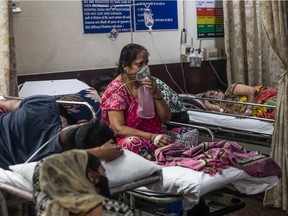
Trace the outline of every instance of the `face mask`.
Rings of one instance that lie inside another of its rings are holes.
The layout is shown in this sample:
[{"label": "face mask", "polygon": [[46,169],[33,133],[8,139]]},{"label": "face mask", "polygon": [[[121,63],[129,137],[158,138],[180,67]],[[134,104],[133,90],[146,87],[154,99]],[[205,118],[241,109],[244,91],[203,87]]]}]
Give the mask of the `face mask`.
[{"label": "face mask", "polygon": [[108,182],[108,178],[104,176],[99,176],[99,178],[100,178],[98,183],[94,185],[96,186],[95,187],[99,189],[99,192],[102,196],[107,197],[109,198],[110,196],[110,191]]}]

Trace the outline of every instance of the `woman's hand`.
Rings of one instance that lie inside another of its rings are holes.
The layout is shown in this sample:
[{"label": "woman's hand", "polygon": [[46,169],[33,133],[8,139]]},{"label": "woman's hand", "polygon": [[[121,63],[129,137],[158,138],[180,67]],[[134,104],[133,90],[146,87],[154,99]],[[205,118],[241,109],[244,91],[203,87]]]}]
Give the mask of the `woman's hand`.
[{"label": "woman's hand", "polygon": [[148,77],[144,79],[141,81],[142,85],[143,85],[148,88],[150,92],[153,97],[154,98],[158,98],[162,97],[162,95],[158,88],[158,86],[156,82],[153,78],[154,77],[149,76]]},{"label": "woman's hand", "polygon": [[172,143],[173,141],[172,137],[166,134],[152,134],[151,140],[157,147],[161,147]]}]

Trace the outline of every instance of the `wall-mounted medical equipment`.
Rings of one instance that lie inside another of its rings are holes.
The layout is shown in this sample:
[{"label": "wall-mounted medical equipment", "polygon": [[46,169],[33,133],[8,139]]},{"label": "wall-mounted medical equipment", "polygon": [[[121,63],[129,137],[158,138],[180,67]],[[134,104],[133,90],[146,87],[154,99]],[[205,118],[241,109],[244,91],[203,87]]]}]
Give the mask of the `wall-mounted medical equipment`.
[{"label": "wall-mounted medical equipment", "polygon": [[201,67],[201,64],[203,60],[203,52],[204,50],[200,48],[197,49],[191,48],[189,56],[190,67]]}]

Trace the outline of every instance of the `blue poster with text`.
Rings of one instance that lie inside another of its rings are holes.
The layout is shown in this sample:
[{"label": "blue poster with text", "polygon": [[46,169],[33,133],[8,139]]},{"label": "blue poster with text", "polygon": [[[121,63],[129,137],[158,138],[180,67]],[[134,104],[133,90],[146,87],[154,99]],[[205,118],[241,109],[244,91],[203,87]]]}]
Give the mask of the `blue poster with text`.
[{"label": "blue poster with text", "polygon": [[147,0],[82,0],[83,18],[84,33],[110,33],[113,29],[119,32],[144,31],[151,29],[154,30],[174,30],[178,28],[177,0],[153,0],[155,1]]}]

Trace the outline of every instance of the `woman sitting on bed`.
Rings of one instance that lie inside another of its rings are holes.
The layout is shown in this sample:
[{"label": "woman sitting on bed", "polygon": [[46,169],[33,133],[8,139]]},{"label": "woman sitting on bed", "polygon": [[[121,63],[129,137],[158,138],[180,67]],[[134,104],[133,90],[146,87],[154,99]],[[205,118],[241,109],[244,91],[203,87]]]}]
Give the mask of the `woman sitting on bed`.
[{"label": "woman sitting on bed", "polygon": [[[254,103],[268,105],[276,105],[277,90],[267,87],[258,86],[254,86],[254,87],[238,83],[234,83],[224,93],[220,90],[209,90],[204,93],[203,97],[207,98],[211,98],[223,100]],[[208,110],[227,113],[240,115],[242,114],[251,116],[250,115],[261,118],[265,118],[274,119],[275,115],[275,109],[269,109],[264,107],[241,104],[233,103],[228,103],[211,101],[205,100],[204,103],[206,110]]]},{"label": "woman sitting on bed", "polygon": [[[172,143],[174,141],[171,136],[166,134],[162,127],[162,123],[169,123],[171,116],[171,112],[169,107],[163,97],[154,78],[149,76],[141,81],[137,81],[136,77],[141,68],[148,63],[148,51],[143,46],[136,44],[128,44],[122,49],[119,60],[118,75],[112,82],[110,82],[102,96],[101,101],[102,119],[106,121],[111,127],[115,133],[117,139],[118,145],[136,153],[150,160],[155,160],[154,153],[156,148]],[[138,91],[140,86],[143,86],[149,90],[148,94],[151,94],[154,105],[155,115],[151,118],[144,118],[139,116],[137,112],[139,99]],[[189,132],[187,128],[174,129],[182,134],[182,138],[186,137],[189,143],[193,145],[193,139],[195,140],[199,137],[194,130]]]}]

